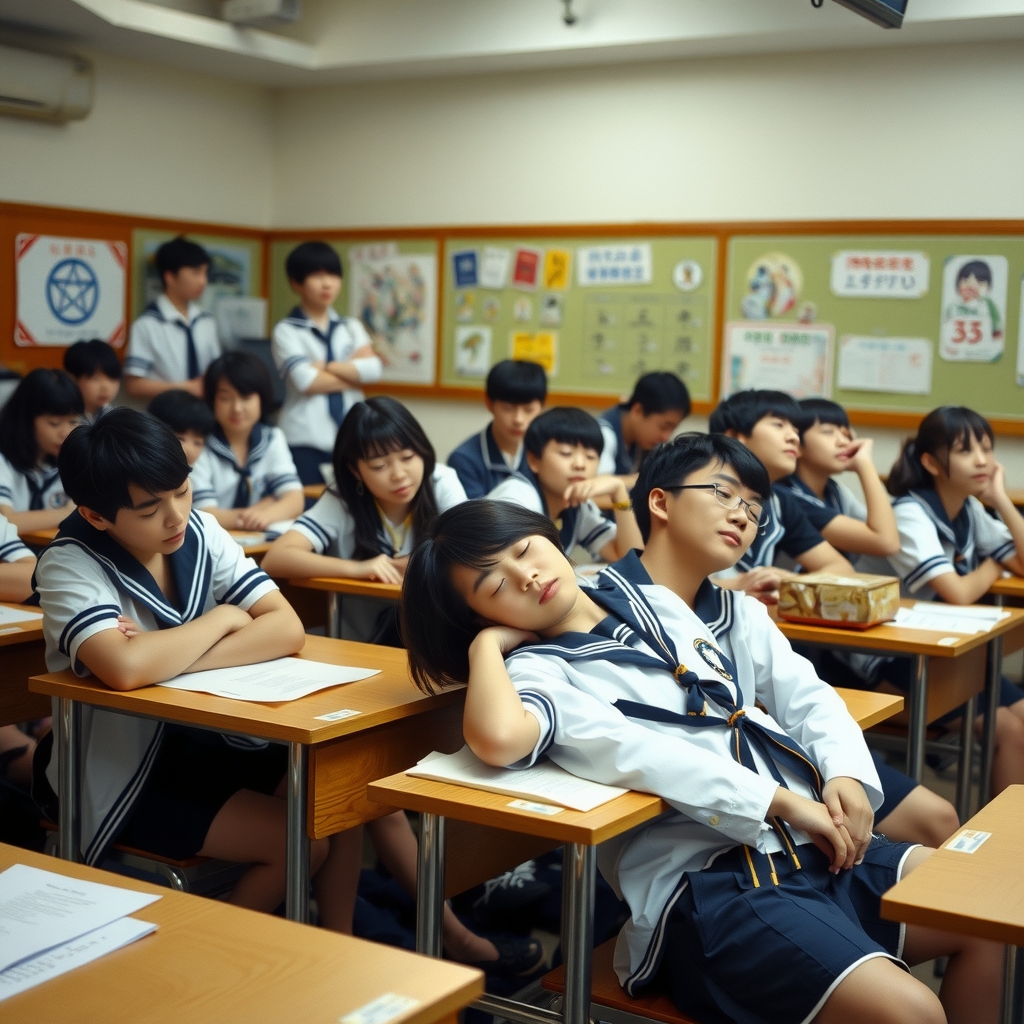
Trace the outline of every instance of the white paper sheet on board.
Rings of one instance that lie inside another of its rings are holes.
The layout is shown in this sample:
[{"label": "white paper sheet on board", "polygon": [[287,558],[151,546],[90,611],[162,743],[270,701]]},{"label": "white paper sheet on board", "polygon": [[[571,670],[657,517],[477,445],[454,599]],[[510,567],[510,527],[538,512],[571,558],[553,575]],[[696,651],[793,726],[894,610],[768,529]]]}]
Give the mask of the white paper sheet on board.
[{"label": "white paper sheet on board", "polygon": [[932,385],[933,343],[927,339],[862,336],[845,336],[840,339],[837,384],[840,389],[909,394],[930,394]]}]

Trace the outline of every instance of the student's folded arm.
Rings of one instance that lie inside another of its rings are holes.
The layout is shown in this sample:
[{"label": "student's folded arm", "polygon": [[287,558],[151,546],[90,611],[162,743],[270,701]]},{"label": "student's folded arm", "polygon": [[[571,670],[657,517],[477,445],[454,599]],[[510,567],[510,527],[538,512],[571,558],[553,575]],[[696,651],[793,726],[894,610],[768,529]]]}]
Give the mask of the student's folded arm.
[{"label": "student's folded arm", "polygon": [[59,526],[62,521],[75,510],[75,506],[69,503],[58,509],[44,509],[31,511],[15,512],[11,506],[0,504],[0,513],[22,533],[27,531],[49,529]]},{"label": "student's folded arm", "polygon": [[843,574],[850,574],[855,571],[849,561],[827,541],[823,541],[797,556],[795,560],[808,572],[822,571]]},{"label": "student's folded arm", "polygon": [[364,345],[351,354],[348,360],[331,362],[326,368],[327,371],[344,381],[351,386],[357,386],[361,383],[370,383],[380,380],[383,372],[383,365],[381,360],[370,345]]},{"label": "student's folded arm", "polygon": [[265,530],[271,524],[297,518],[304,511],[304,495],[301,489],[283,492],[279,497],[267,496],[249,508],[232,510],[235,522],[230,525],[222,521],[222,525],[232,528]]},{"label": "student's folded arm", "polygon": [[867,523],[852,517],[840,514],[819,530],[825,538],[837,551],[847,551],[852,553],[887,557],[895,553],[899,548],[899,535],[893,518],[891,536],[888,531],[880,532]]},{"label": "student's folded arm", "polygon": [[990,558],[986,558],[975,570],[963,576],[958,575],[951,564],[948,570],[925,581],[943,601],[951,604],[964,605],[976,603],[1001,576],[1003,569],[1001,564]]},{"label": "student's folded arm", "polygon": [[301,389],[305,395],[312,395],[338,393],[351,389],[354,385],[325,370],[317,370],[316,375],[308,384]]},{"label": "student's folded arm", "polygon": [[276,578],[300,578],[329,577],[362,578],[366,573],[366,562],[352,559],[343,559],[316,553],[310,540],[298,531],[290,530],[274,541],[260,565],[266,573]]},{"label": "student's folded arm", "polygon": [[32,578],[36,563],[36,558],[31,556],[16,561],[0,563],[0,600],[11,602],[20,603],[28,599],[32,592]]}]

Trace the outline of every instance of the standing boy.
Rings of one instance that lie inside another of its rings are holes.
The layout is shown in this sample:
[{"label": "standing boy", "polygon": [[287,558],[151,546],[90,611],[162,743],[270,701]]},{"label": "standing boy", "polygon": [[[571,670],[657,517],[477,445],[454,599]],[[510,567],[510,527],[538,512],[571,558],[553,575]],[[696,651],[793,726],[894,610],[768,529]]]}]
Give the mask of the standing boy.
[{"label": "standing boy", "polygon": [[333,308],[342,284],[342,265],[334,249],[322,241],[301,242],[286,258],[286,271],[290,286],[299,298],[299,305],[273,329],[272,352],[279,373],[286,384],[286,396],[278,422],[289,444],[302,484],[324,483],[320,465],[329,463],[337,430],[350,407],[364,398],[358,384],[378,381],[382,374],[382,364],[362,323],[353,317],[340,317]]},{"label": "standing boy", "polygon": [[165,390],[180,388],[202,397],[202,376],[207,366],[221,353],[214,318],[197,304],[207,286],[210,257],[202,246],[179,236],[159,246],[154,260],[165,292],[149,304],[132,326],[124,370],[128,395],[142,399],[151,399]]},{"label": "standing boy", "polygon": [[524,437],[529,426],[543,408],[547,390],[546,374],[540,365],[529,361],[508,359],[499,362],[492,367],[487,376],[485,405],[493,418],[488,426],[459,445],[448,458],[448,465],[456,471],[469,499],[484,497],[508,477],[519,478],[532,485],[535,480],[525,458]]},{"label": "standing boy", "polygon": [[122,369],[116,353],[108,343],[98,338],[87,341],[78,341],[65,350],[63,360],[64,369],[75,381],[82,395],[85,422],[93,422],[112,408],[111,404],[119,392]]}]

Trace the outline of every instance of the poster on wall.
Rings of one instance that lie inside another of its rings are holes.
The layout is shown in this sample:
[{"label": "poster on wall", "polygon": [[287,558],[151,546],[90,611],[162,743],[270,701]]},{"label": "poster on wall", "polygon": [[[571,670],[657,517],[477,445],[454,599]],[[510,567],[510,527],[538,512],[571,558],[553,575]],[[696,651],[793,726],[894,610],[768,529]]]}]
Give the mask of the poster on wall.
[{"label": "poster on wall", "polygon": [[924,338],[905,338],[849,335],[840,338],[837,377],[838,387],[842,389],[901,394],[930,394],[932,387],[932,341]]},{"label": "poster on wall", "polygon": [[432,385],[435,380],[435,358],[437,342],[437,257],[432,253],[399,254],[377,259],[368,259],[358,248],[349,251],[349,311],[364,323],[384,364],[383,381]]},{"label": "poster on wall", "polygon": [[17,234],[15,241],[17,300],[14,341],[17,346],[67,346],[78,340],[101,338],[116,347],[123,345],[125,338],[125,274],[128,256],[127,246],[121,242],[24,234]]},{"label": "poster on wall", "polygon": [[738,391],[751,388],[785,391],[798,398],[831,396],[831,373],[834,331],[832,325],[771,324],[743,322],[733,322],[726,325],[722,367],[722,396],[726,397]]},{"label": "poster on wall", "polygon": [[[248,246],[203,242],[203,247],[210,257],[211,261],[208,271],[208,284],[197,303],[209,312],[216,313],[217,301],[249,296],[252,254]],[[143,296],[143,308],[163,293],[163,285],[156,264],[155,255],[159,247],[172,236],[148,238],[142,244]]]},{"label": "poster on wall", "polygon": [[984,256],[955,256],[947,259],[943,271],[942,318],[940,329],[940,357],[948,361],[993,362],[1001,358],[1005,345],[1006,308],[1008,283],[1008,259],[1001,255]]},{"label": "poster on wall", "polygon": [[833,254],[831,268],[831,291],[835,296],[853,298],[893,298],[915,299],[924,296],[928,292],[930,261],[926,253],[913,251],[843,251]]}]

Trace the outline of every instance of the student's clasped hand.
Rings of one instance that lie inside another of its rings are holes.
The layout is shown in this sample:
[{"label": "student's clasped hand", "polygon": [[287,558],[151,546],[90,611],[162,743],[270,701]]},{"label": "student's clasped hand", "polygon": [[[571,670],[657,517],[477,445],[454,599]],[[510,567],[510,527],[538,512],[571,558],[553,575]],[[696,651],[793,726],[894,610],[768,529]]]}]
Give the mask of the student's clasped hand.
[{"label": "student's clasped hand", "polygon": [[992,466],[992,472],[984,488],[976,497],[987,507],[997,508],[1000,500],[1007,498],[1005,487],[1005,472],[1001,463],[993,461]]},{"label": "student's clasped hand", "polygon": [[369,579],[392,584],[401,584],[404,576],[404,566],[387,554],[380,554],[374,558],[361,562],[364,577]]},{"label": "student's clasped hand", "polygon": [[860,438],[852,441],[838,453],[840,458],[848,462],[848,468],[855,471],[860,465],[869,464],[873,465],[873,440],[869,438]]},{"label": "student's clasped hand", "polygon": [[566,507],[577,506],[588,500],[598,497],[609,496],[616,502],[628,501],[629,495],[621,478],[611,475],[605,475],[586,480],[574,482],[567,487],[563,494],[563,499]]},{"label": "student's clasped hand", "polygon": [[845,829],[853,844],[853,864],[860,864],[871,841],[874,814],[863,786],[858,780],[848,777],[835,777],[826,783],[822,791],[823,800],[833,818],[833,822]]},{"label": "student's clasped hand", "polygon": [[768,817],[778,817],[795,829],[806,833],[812,841],[830,860],[830,873],[837,874],[842,870],[852,868],[863,852],[843,821],[837,825],[834,814],[827,805],[801,796],[780,785],[768,809]]}]

